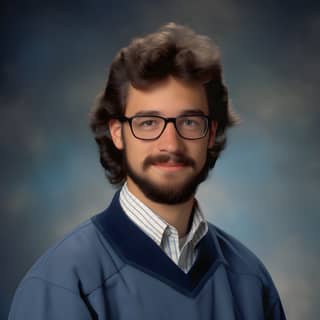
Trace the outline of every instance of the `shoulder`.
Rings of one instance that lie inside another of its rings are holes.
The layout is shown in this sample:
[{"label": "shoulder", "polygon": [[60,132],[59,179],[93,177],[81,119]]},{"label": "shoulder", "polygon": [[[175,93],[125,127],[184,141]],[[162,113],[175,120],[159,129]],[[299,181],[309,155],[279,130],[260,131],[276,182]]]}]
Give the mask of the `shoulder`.
[{"label": "shoulder", "polygon": [[271,291],[275,291],[274,285],[270,275],[266,268],[262,262],[256,255],[237,239],[226,232],[217,227],[210,223],[209,224],[209,229],[216,239],[219,248],[223,256],[227,263],[228,272],[237,277],[251,277],[255,278],[260,281],[263,287],[270,287]]},{"label": "shoulder", "polygon": [[55,245],[48,250],[40,257],[25,276],[20,286],[31,283],[42,285],[45,283],[52,286],[63,288],[72,292],[77,293],[80,287],[84,294],[88,294],[103,284],[104,281],[119,269],[116,265],[109,247],[105,242],[96,228],[91,219],[80,225],[67,235]]},{"label": "shoulder", "polygon": [[264,312],[266,319],[286,319],[278,292],[269,273],[262,262],[255,254],[239,241],[224,231],[209,223],[209,228],[220,254],[225,262],[225,269],[229,284],[233,293],[242,304],[252,310],[260,307]]}]

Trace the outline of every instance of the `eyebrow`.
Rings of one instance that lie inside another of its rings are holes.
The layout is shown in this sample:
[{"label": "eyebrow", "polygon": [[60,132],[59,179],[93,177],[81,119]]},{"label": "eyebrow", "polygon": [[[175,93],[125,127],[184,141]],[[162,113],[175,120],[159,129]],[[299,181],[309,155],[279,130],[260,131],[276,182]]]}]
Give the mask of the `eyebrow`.
[{"label": "eyebrow", "polygon": [[[204,111],[200,109],[195,109],[191,108],[193,109],[188,109],[184,110],[179,114],[176,116],[187,115],[205,115]],[[147,115],[151,116],[153,115],[158,116],[162,116],[164,115],[160,112],[156,110],[143,110],[145,111],[140,111],[135,114],[134,116],[143,116]]]}]

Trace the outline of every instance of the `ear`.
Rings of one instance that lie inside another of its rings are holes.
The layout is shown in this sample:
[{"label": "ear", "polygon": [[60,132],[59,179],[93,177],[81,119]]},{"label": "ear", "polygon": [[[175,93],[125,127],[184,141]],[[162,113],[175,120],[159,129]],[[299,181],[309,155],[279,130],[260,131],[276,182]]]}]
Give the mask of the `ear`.
[{"label": "ear", "polygon": [[209,129],[209,137],[208,148],[212,148],[215,142],[216,134],[216,132],[218,125],[217,121],[211,121],[211,125]]},{"label": "ear", "polygon": [[117,149],[121,150],[123,149],[122,130],[122,124],[119,120],[115,119],[111,119],[108,124],[110,133],[114,144]]}]

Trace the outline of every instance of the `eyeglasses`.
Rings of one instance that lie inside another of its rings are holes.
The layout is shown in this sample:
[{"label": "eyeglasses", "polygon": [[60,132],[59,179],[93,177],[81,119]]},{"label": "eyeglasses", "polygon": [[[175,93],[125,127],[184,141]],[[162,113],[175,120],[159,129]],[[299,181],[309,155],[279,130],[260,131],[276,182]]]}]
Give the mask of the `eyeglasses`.
[{"label": "eyeglasses", "polygon": [[167,118],[160,116],[138,115],[129,118],[125,116],[119,117],[118,120],[122,122],[128,122],[130,126],[132,134],[138,139],[145,140],[155,140],[159,138],[166,128],[167,124],[171,121],[174,125],[176,130],[180,137],[190,140],[194,140],[202,138],[206,135],[208,131],[209,117],[205,115],[182,115],[177,117],[173,117]]}]

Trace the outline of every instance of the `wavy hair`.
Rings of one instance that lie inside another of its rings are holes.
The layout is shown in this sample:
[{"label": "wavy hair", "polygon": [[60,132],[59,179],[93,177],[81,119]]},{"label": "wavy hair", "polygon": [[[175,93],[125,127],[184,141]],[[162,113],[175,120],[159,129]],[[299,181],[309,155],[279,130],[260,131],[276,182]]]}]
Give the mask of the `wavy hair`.
[{"label": "wavy hair", "polygon": [[226,143],[226,129],[238,122],[238,118],[230,106],[227,87],[223,83],[219,49],[207,36],[198,35],[190,28],[173,23],[169,23],[160,28],[157,32],[149,34],[144,37],[133,39],[129,46],[121,49],[112,61],[106,86],[90,113],[90,125],[99,149],[100,161],[111,184],[120,185],[124,183],[127,175],[123,152],[114,146],[109,130],[108,120],[124,115],[129,84],[138,89],[145,89],[170,76],[177,78],[188,83],[200,83],[204,85],[208,102],[210,119],[218,122],[214,146],[207,151],[206,173],[204,177],[207,177],[209,170],[213,168]]}]

